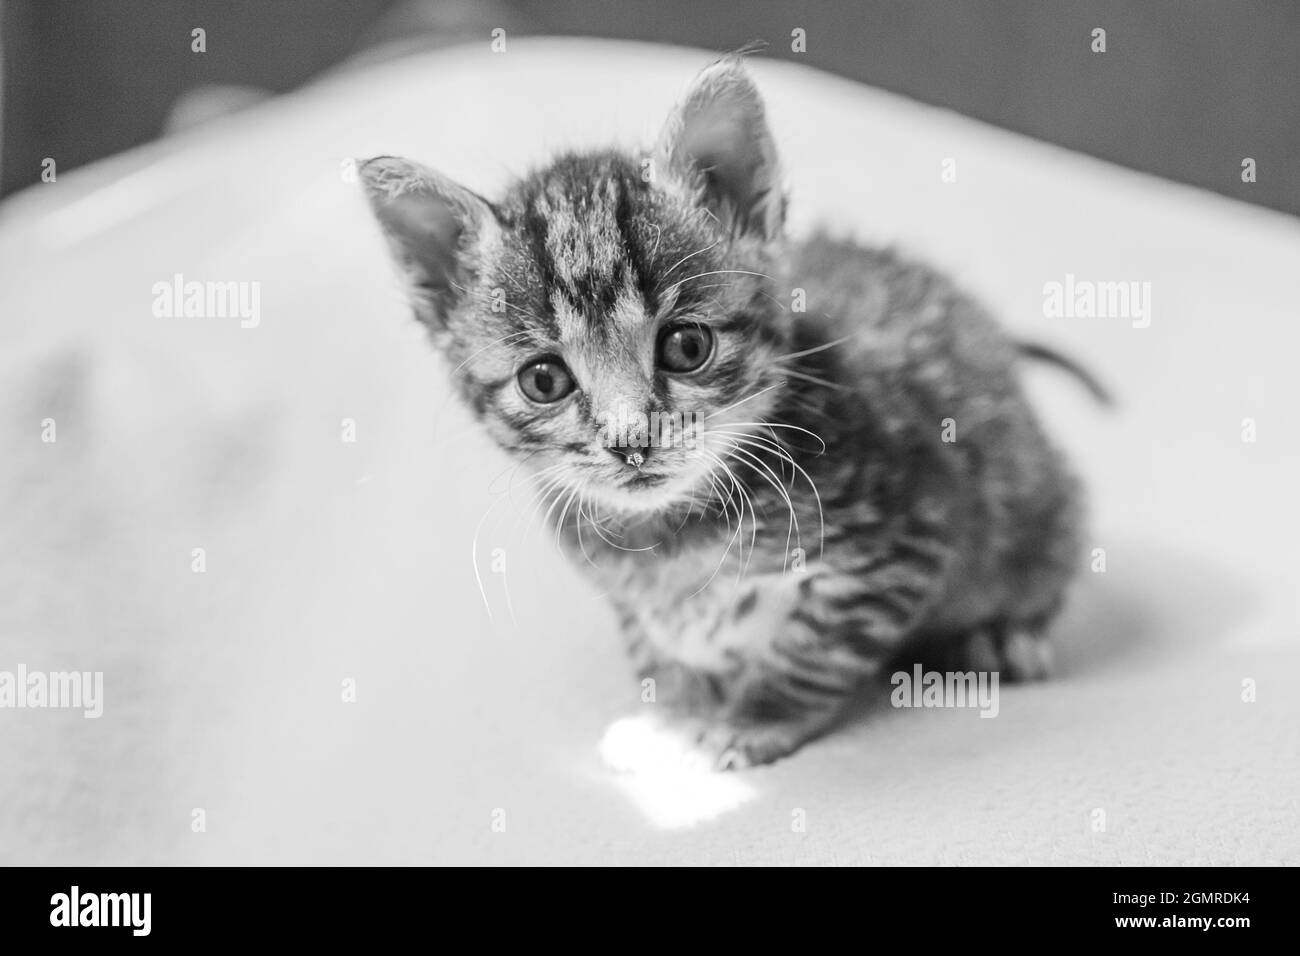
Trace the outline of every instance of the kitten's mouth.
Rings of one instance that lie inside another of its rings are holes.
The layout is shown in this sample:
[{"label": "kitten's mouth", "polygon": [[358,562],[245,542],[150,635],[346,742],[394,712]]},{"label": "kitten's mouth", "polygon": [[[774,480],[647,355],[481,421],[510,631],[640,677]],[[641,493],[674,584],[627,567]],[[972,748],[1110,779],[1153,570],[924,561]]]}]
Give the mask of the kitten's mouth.
[{"label": "kitten's mouth", "polygon": [[625,480],[622,484],[623,487],[633,488],[638,487],[651,487],[662,484],[668,480],[668,476],[664,475],[649,474],[638,472]]}]

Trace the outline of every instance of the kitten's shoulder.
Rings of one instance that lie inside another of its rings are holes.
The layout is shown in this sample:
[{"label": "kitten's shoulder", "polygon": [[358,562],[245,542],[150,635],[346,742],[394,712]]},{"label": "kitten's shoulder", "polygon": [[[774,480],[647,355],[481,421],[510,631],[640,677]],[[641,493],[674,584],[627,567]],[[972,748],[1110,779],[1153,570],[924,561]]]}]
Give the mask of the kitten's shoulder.
[{"label": "kitten's shoulder", "polygon": [[965,293],[941,270],[889,248],[875,248],[819,231],[788,247],[788,286],[805,290],[807,322],[794,322],[797,344],[805,349],[821,342],[844,340],[834,353],[842,364],[840,374],[850,376],[849,386],[860,392],[891,381],[907,381],[910,388],[931,388],[973,399],[990,392],[1002,393],[1011,383],[1015,353],[1010,337],[979,302]]},{"label": "kitten's shoulder", "polygon": [[892,247],[872,247],[849,238],[836,237],[825,231],[818,231],[791,245],[788,260],[792,279],[805,278],[824,292],[859,296],[866,295],[883,297],[898,305],[917,303],[927,299],[961,295],[950,280],[939,270],[918,259],[907,256]]},{"label": "kitten's shoulder", "polygon": [[817,314],[833,325],[856,331],[870,326],[882,331],[912,332],[924,327],[951,332],[962,326],[967,333],[1001,337],[1000,330],[977,301],[957,286],[942,270],[890,247],[872,247],[848,238],[837,237],[819,230],[787,247],[787,278],[792,288],[804,288],[807,312]]}]

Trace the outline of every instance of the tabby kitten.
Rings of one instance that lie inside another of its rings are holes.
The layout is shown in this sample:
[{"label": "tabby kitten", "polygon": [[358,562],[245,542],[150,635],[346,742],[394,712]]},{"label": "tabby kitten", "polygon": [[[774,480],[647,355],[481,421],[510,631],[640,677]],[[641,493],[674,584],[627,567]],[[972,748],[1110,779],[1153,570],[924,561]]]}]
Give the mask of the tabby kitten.
[{"label": "tabby kitten", "polygon": [[[1015,370],[1016,348],[984,312],[937,273],[895,255],[824,237],[787,243],[778,158],[759,94],[737,56],[707,67],[669,119],[649,159],[614,151],[566,155],[518,182],[494,203],[413,162],[388,156],[369,160],[360,170],[371,203],[411,289],[415,312],[451,365],[461,394],[496,441],[531,469],[565,546],[611,597],[639,675],[655,680],[657,715],[697,758],[724,769],[771,762],[834,725],[861,687],[913,642],[981,651],[983,664],[1010,677],[1040,676],[1044,636],[1076,564],[1079,489],[1026,402]],[[805,290],[807,311],[789,306],[795,288]]]}]

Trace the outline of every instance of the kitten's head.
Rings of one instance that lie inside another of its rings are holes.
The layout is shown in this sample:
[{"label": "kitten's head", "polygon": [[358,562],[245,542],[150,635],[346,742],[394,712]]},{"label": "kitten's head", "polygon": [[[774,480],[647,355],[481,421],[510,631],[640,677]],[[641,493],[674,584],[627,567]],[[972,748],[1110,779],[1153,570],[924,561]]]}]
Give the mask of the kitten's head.
[{"label": "kitten's head", "polygon": [[565,156],[513,185],[499,202],[491,202],[419,164],[389,156],[370,160],[360,168],[371,203],[413,293],[416,313],[451,362],[462,393],[501,445],[569,488],[583,488],[588,499],[625,512],[660,511],[704,493],[734,434],[753,431],[774,406],[781,377],[771,360],[785,350],[788,326],[765,278],[785,217],[777,158],[760,97],[738,58],[731,56],[706,69],[668,120],[653,153],[643,156],[612,151]]}]

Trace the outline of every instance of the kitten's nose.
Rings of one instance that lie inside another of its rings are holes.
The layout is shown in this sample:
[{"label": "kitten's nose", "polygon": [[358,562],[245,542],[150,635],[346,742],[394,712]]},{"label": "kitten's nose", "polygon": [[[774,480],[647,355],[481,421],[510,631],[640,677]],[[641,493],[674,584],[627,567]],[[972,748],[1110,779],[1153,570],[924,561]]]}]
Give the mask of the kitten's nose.
[{"label": "kitten's nose", "polygon": [[607,445],[607,450],[627,466],[639,469],[650,458],[651,446],[647,443],[635,443],[629,442],[621,445]]}]

